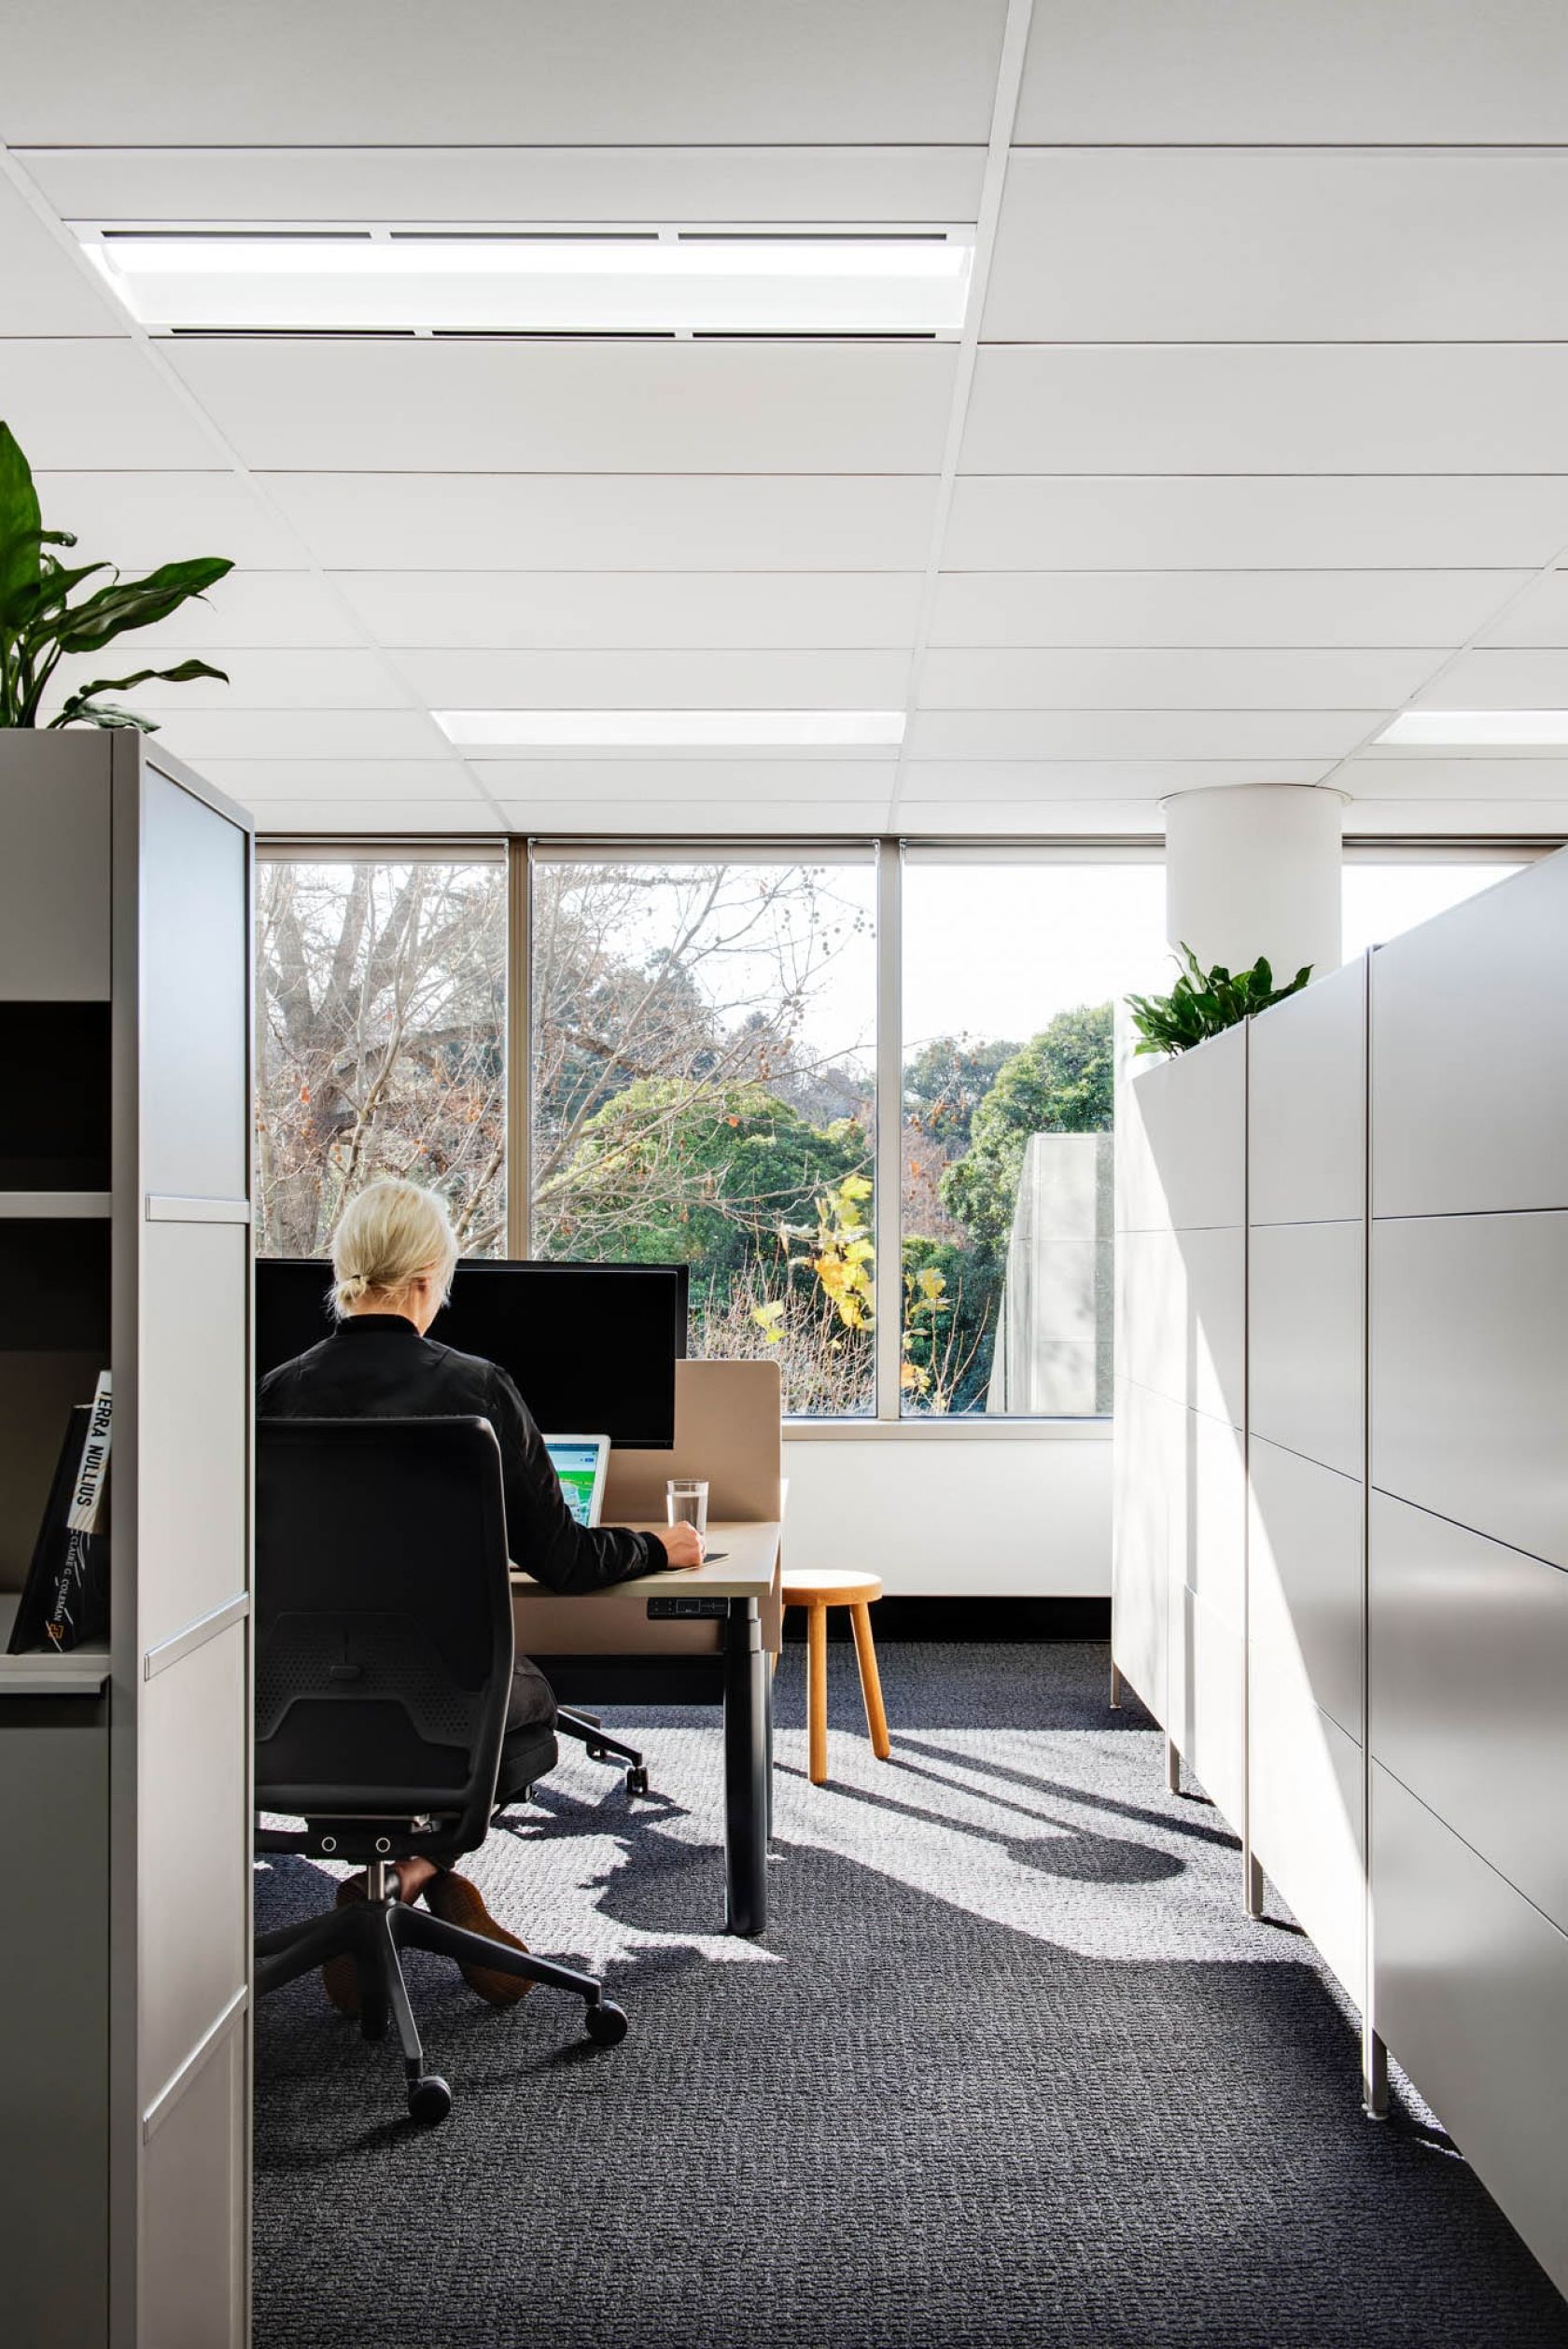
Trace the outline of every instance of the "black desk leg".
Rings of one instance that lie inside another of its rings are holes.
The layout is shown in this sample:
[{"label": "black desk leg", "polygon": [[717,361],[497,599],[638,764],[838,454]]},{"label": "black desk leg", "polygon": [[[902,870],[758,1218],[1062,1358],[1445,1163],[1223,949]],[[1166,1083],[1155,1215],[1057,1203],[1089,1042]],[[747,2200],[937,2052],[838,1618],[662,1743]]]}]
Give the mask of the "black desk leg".
[{"label": "black desk leg", "polygon": [[724,1672],[724,1742],[726,1827],[726,1924],[732,1932],[749,1937],[759,1934],[766,1923],[766,1868],[768,1790],[765,1661],[762,1651],[758,1605],[756,1599],[731,1599],[727,1622]]}]

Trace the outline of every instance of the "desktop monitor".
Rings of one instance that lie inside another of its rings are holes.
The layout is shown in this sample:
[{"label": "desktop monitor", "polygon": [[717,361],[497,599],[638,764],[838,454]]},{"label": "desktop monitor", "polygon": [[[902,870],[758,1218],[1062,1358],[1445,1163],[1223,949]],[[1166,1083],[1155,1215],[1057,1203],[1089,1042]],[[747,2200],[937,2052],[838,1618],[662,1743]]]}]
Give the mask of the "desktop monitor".
[{"label": "desktop monitor", "polygon": [[[495,1362],[510,1374],[541,1430],[585,1429],[606,1433],[615,1447],[665,1450],[673,1445],[675,1362],[686,1352],[688,1266],[606,1265],[471,1258],[458,1264],[450,1302],[430,1328],[432,1339]],[[260,1258],[256,1265],[256,1351],[258,1377],[320,1341],[332,1328],[329,1306],[330,1266],[324,1261]]]}]

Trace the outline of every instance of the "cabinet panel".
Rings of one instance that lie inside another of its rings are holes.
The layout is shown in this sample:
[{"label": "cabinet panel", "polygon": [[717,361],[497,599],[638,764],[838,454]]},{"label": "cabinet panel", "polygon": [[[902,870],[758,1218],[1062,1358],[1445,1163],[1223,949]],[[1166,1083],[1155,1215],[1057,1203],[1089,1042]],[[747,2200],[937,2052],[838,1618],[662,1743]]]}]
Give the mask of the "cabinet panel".
[{"label": "cabinet panel", "polygon": [[1254,1650],[1275,1652],[1294,1664],[1309,1698],[1354,1740],[1362,1734],[1363,1545],[1363,1485],[1253,1436],[1250,1445],[1249,1630]]},{"label": "cabinet panel", "polygon": [[1365,1332],[1364,1224],[1357,1222],[1283,1224],[1254,1228],[1249,1236],[1247,1360],[1251,1431],[1348,1475],[1361,1476],[1364,1466],[1364,1375]]},{"label": "cabinet panel", "polygon": [[1178,1558],[1186,1584],[1215,1615],[1239,1632],[1243,1622],[1247,1497],[1243,1439],[1238,1430],[1189,1411],[1185,1433],[1184,1521]]},{"label": "cabinet panel", "polygon": [[1169,1602],[1177,1526],[1184,1524],[1184,1446],[1188,1415],[1183,1407],[1123,1380],[1118,1383],[1113,1455],[1113,1653],[1120,1669],[1158,1721],[1166,1719]]},{"label": "cabinet panel", "polygon": [[150,768],[146,772],[141,900],[143,1179],[147,1192],[241,1199],[248,1194],[248,888],[246,835],[189,792]]},{"label": "cabinet panel", "polygon": [[1249,1033],[1249,1211],[1253,1224],[1355,1219],[1364,1214],[1365,1183],[1365,963],[1359,959],[1274,1007],[1253,1023]]},{"label": "cabinet panel", "polygon": [[1374,1485],[1510,1545],[1568,1565],[1568,1213],[1457,1216],[1376,1223],[1373,1230],[1371,1463]]},{"label": "cabinet panel", "polygon": [[1372,1797],[1376,2027],[1499,2204],[1558,2286],[1568,2291],[1568,2200],[1561,2155],[1561,2118],[1568,2104],[1568,1938],[1374,1761]]},{"label": "cabinet panel", "polygon": [[1358,2006],[1364,1998],[1365,1890],[1363,1865],[1362,1748],[1313,1703],[1299,1658],[1286,1652],[1254,1648],[1252,1653],[1250,1725],[1251,1827],[1253,1853]]},{"label": "cabinet panel", "polygon": [[12,1913],[0,1936],[0,2016],[7,2028],[0,2064],[0,2331],[13,2344],[101,2344],[106,2334],[108,2247],[105,2146],[108,2107],[108,1729],[105,1702],[78,1699],[0,1701],[0,1782],[6,1802],[7,1861],[15,1895]]},{"label": "cabinet panel", "polygon": [[1183,1653],[1179,1662],[1173,1658],[1173,1675],[1180,1673],[1183,1711],[1176,1740],[1187,1763],[1227,1823],[1238,1830],[1244,1811],[1244,1754],[1242,1730],[1244,1649],[1239,1632],[1210,1610],[1188,1589],[1183,1593],[1182,1622]]},{"label": "cabinet panel", "polygon": [[1186,1053],[1140,1070],[1129,1082],[1141,1132],[1132,1141],[1121,1191],[1121,1211],[1129,1229],[1204,1228],[1242,1223],[1245,1213],[1246,1029],[1239,1027]]},{"label": "cabinet panel", "polygon": [[140,1640],[144,1650],[155,1647],[247,1587],[245,1508],[250,1433],[248,1349],[248,1229],[239,1224],[148,1223],[143,1226],[142,1382],[138,1583]]},{"label": "cabinet panel", "polygon": [[139,1711],[138,1896],[141,1964],[139,2076],[144,2107],[155,2101],[247,1978],[249,1929],[247,1864],[247,1624],[234,1625],[141,1686]]},{"label": "cabinet panel", "polygon": [[1560,852],[1391,942],[1373,960],[1372,1038],[1373,1212],[1380,1216],[1568,1207],[1568,853]]},{"label": "cabinet panel", "polygon": [[4,918],[0,923],[0,1001],[106,1001],[110,993],[109,900],[111,843],[110,741],[105,733],[0,733],[0,872],[6,878]]},{"label": "cabinet panel", "polygon": [[153,2117],[143,2159],[139,2339],[161,2349],[240,2349],[246,2337],[247,2281],[245,2140],[249,2127],[245,2016],[241,2008],[174,2096]]},{"label": "cabinet panel", "polygon": [[1137,1384],[1239,1427],[1244,1406],[1245,1233],[1239,1228],[1124,1235],[1119,1242],[1117,1360],[1121,1371]]},{"label": "cabinet panel", "polygon": [[1372,1742],[1376,1757],[1526,1895],[1568,1931],[1568,1843],[1561,1815],[1568,1788],[1568,1574],[1394,1500],[1373,1495],[1369,1578]]}]

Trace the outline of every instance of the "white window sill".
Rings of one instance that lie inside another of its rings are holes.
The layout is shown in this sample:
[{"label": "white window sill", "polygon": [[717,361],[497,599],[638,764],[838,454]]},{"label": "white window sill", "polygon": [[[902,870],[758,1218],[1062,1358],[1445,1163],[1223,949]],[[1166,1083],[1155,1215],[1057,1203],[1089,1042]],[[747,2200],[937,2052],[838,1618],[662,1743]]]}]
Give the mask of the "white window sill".
[{"label": "white window sill", "polygon": [[1006,1419],[976,1415],[893,1420],[786,1418],[782,1426],[785,1443],[916,1441],[919,1442],[1071,1441],[1105,1442],[1111,1439],[1113,1422],[1109,1416],[1075,1419]]}]

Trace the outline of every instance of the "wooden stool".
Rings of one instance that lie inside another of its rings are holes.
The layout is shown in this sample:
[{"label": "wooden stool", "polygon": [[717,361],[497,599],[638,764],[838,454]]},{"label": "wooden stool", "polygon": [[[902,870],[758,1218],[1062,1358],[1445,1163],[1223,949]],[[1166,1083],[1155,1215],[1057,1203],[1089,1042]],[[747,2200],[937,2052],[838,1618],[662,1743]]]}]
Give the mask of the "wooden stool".
[{"label": "wooden stool", "polygon": [[890,1749],[868,1608],[881,1596],[881,1580],[874,1575],[850,1576],[820,1571],[785,1573],[782,1583],[782,1605],[807,1608],[807,1694],[810,1781],[817,1785],[827,1782],[827,1610],[834,1605],[849,1607],[871,1746],[878,1758],[889,1759]]}]

